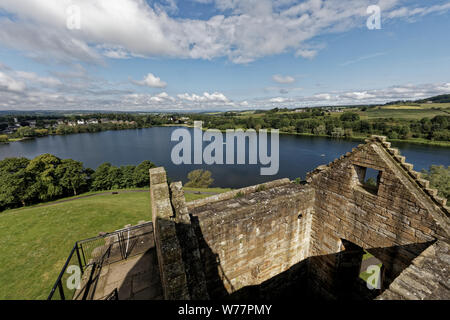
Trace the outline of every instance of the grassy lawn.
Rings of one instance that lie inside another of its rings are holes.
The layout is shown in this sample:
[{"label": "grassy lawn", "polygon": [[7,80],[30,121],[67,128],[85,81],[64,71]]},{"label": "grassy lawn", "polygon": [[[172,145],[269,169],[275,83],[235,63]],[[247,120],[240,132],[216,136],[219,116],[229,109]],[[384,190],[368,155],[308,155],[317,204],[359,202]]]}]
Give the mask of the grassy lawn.
[{"label": "grassy lawn", "polygon": [[[189,191],[196,192],[221,193],[228,191],[232,190],[231,189],[221,188],[192,188],[184,187],[184,190]],[[196,194],[190,194],[186,193],[186,198],[190,197],[188,198],[190,199],[186,201],[191,201],[206,197],[212,195]]]},{"label": "grassy lawn", "polygon": [[363,119],[387,118],[416,120],[421,119],[425,117],[432,118],[437,115],[450,115],[450,104],[418,104],[416,105],[396,105],[380,106],[375,108],[371,108],[365,111],[359,111],[359,113]]},{"label": "grassy lawn", "polygon": [[[367,280],[373,273],[374,272],[369,273],[366,271],[362,271],[359,276],[362,280],[367,281]],[[364,255],[363,256],[362,261],[369,259],[373,257],[375,257],[374,256],[366,251]],[[377,264],[377,265],[380,269],[382,266],[381,262],[380,264]]]},{"label": "grassy lawn", "polygon": [[[123,227],[128,224],[136,224],[141,220],[151,221],[150,197],[148,192],[120,193],[115,195],[109,194],[85,198],[41,207],[37,206],[4,211],[0,213],[0,299],[46,299],[75,241],[95,236],[100,232],[109,232]],[[186,200],[189,201],[209,195],[186,194]],[[209,192],[222,192],[228,189],[205,189]]]}]

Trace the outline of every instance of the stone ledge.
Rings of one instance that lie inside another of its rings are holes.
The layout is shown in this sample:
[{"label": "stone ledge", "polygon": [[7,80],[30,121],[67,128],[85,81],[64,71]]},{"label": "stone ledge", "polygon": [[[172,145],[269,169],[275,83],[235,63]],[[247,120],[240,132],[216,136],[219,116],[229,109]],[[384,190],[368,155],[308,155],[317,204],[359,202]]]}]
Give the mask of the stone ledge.
[{"label": "stone ledge", "polygon": [[273,181],[256,185],[235,190],[230,191],[209,197],[202,199],[195,200],[190,202],[186,203],[186,207],[190,210],[194,208],[199,207],[212,203],[231,199],[237,196],[238,194],[245,195],[256,192],[260,189],[264,190],[280,186],[287,184],[292,182],[287,178],[276,180]]}]

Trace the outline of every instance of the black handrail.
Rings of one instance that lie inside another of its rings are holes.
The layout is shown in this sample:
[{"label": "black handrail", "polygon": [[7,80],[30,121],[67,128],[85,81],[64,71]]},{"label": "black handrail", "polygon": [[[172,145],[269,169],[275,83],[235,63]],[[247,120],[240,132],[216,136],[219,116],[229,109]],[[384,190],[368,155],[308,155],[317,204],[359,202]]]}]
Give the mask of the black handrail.
[{"label": "black handrail", "polygon": [[[143,224],[121,229],[98,236],[77,241],[71,250],[69,255],[47,299],[51,301],[57,289],[59,289],[59,294],[61,299],[64,300],[68,298],[64,293],[62,279],[70,262],[76,253],[77,262],[81,272],[82,276],[88,265],[102,265],[103,261],[109,258],[111,251],[111,247],[116,243],[118,244],[120,253],[119,260],[127,259],[129,257],[129,253],[125,248],[125,240],[124,232],[128,232],[146,227],[152,224],[152,222],[148,222]],[[94,249],[106,245],[95,242],[107,238],[113,239],[116,235],[118,240],[109,244],[107,249],[105,248],[101,255],[92,256]],[[147,233],[136,235],[132,235],[133,238],[137,238],[146,235]],[[133,246],[132,246],[129,251],[133,250]]]},{"label": "black handrail", "polygon": [[[69,255],[52,289],[47,299],[47,300],[51,300],[56,289],[59,288],[59,292],[62,299],[62,300],[66,300],[64,294],[61,280],[66,271],[68,265],[74,253],[78,248],[78,243],[76,242]],[[79,265],[81,269],[82,271],[83,269],[80,259],[79,261]]]}]

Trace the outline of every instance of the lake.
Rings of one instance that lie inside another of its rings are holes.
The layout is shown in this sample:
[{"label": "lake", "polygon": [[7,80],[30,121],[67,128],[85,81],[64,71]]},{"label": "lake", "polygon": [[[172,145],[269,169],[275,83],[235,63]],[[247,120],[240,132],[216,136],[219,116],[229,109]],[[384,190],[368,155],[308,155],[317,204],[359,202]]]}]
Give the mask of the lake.
[{"label": "lake", "polygon": [[[44,153],[50,153],[62,158],[70,158],[83,162],[86,167],[97,168],[101,163],[108,162],[116,166],[125,165],[136,165],[145,160],[149,160],[160,166],[164,166],[170,178],[174,181],[180,180],[186,182],[187,172],[199,168],[211,170],[214,181],[213,186],[235,188],[247,186],[285,177],[293,179],[300,177],[304,179],[307,172],[322,164],[326,164],[348,152],[362,142],[319,137],[280,135],[280,153],[278,174],[271,176],[260,176],[260,165],[174,165],[171,160],[171,150],[177,143],[170,140],[171,133],[176,127],[154,127],[152,128],[115,131],[108,131],[60,136],[51,136],[0,145],[0,160],[9,157],[24,157],[31,158]],[[428,167],[432,164],[450,166],[450,148],[404,143],[392,143],[393,147],[399,148],[401,152],[406,158],[408,163],[412,163],[417,171]]]}]

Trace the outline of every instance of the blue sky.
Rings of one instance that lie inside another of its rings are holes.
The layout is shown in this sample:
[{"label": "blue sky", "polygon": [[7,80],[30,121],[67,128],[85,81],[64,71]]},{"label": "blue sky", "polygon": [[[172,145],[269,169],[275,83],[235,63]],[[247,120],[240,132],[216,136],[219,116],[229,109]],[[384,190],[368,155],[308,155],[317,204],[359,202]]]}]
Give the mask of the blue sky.
[{"label": "blue sky", "polygon": [[[186,111],[197,110],[234,110],[281,107],[302,107],[320,105],[346,105],[383,102],[400,99],[416,99],[450,92],[450,1],[354,0],[343,1],[248,0],[169,0],[155,1],[133,0],[58,0],[41,2],[28,0],[3,0],[0,4],[0,110],[29,110],[36,109],[59,110],[77,109],[98,110]],[[381,29],[370,30],[366,24],[368,18],[367,9],[371,4],[380,7]]]}]

